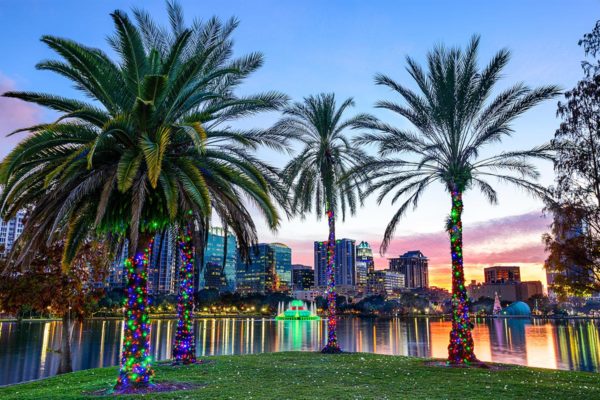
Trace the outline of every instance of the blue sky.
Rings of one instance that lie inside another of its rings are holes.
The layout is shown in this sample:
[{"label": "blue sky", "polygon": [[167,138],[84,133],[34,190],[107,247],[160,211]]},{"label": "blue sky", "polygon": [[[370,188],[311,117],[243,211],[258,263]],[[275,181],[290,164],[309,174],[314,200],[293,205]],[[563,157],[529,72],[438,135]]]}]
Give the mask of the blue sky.
[{"label": "blue sky", "polygon": [[[278,89],[297,101],[306,95],[333,91],[341,99],[352,96],[356,102],[355,112],[371,112],[388,122],[404,126],[406,122],[372,107],[376,101],[384,98],[397,100],[389,91],[372,83],[374,74],[381,71],[410,86],[410,81],[404,69],[406,54],[423,61],[427,51],[439,43],[464,46],[474,33],[482,36],[480,59],[483,64],[500,48],[508,47],[513,55],[499,88],[522,80],[530,85],[557,84],[568,90],[582,75],[580,64],[584,51],[576,44],[583,34],[590,31],[599,17],[599,1],[340,1],[182,1],[187,18],[207,18],[215,14],[223,18],[237,16],[242,22],[234,36],[238,55],[258,50],[265,55],[265,66],[247,81],[242,90],[247,93]],[[134,5],[148,9],[160,22],[167,23],[164,1],[51,1],[3,0],[0,4],[0,88],[51,92],[71,96],[79,96],[65,80],[50,73],[35,70],[35,63],[54,56],[38,39],[44,34],[62,36],[109,51],[105,38],[113,31],[109,13],[117,8],[129,11]],[[543,204],[507,187],[500,186],[500,205],[491,207],[476,193],[465,196],[465,230],[489,225],[490,219],[510,230],[499,232],[489,229],[489,238],[479,250],[487,254],[501,255],[493,262],[501,262],[505,250],[511,250],[504,261],[530,267],[531,277],[540,275],[542,222],[532,233],[504,222],[524,215],[523,221],[540,213]],[[389,255],[411,249],[415,238],[440,235],[450,202],[441,187],[424,196],[421,206],[404,219],[397,232],[398,236]],[[514,126],[517,133],[502,145],[490,148],[489,152],[538,145],[550,139],[558,123],[555,117],[556,101],[549,101],[525,115]],[[310,263],[312,255],[311,240],[326,238],[326,224],[311,217],[304,220],[285,221],[276,235],[261,226],[261,239],[293,242],[295,261]],[[386,201],[380,206],[369,200],[358,215],[338,224],[338,235],[371,242],[375,248],[394,209]],[[37,109],[25,109],[11,100],[2,100],[0,114],[0,134],[33,121],[50,119],[52,115]],[[241,122],[248,126],[266,127],[278,117],[272,113]],[[538,249],[538,258],[519,257],[518,249],[526,242]],[[265,151],[260,154],[279,166],[285,164],[286,156]],[[551,184],[553,178],[551,165],[540,163],[543,183]],[[472,258],[472,277],[480,279],[478,274],[485,258]],[[0,157],[10,150],[13,142],[1,137]],[[422,252],[434,254],[437,250],[424,248]],[[385,266],[382,258],[379,267]]]}]

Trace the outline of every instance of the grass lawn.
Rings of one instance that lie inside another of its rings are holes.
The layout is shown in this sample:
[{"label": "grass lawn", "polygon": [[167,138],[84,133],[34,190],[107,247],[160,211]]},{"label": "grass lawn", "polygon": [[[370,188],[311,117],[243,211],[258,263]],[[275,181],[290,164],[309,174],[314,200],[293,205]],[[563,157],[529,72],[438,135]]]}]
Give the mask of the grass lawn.
[{"label": "grass lawn", "polygon": [[[571,399],[600,399],[600,374],[547,370],[513,366],[500,370],[447,368],[425,365],[423,359],[360,353],[325,355],[319,353],[287,352],[251,355],[206,357],[209,363],[183,367],[173,367],[164,364],[157,366],[155,381],[185,382],[206,385],[192,390],[147,394],[143,398],[172,399],[404,399]],[[0,399],[79,399],[91,397],[90,392],[111,387],[116,379],[117,367],[81,371],[29,383],[0,388]],[[127,398],[142,396],[121,396]]]}]

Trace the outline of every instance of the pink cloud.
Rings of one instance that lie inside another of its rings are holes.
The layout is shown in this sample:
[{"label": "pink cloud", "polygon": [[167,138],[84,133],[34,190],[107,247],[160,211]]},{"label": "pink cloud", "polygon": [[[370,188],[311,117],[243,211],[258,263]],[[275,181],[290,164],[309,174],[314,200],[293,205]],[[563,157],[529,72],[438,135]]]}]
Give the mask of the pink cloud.
[{"label": "pink cloud", "polygon": [[[546,231],[550,221],[538,211],[525,214],[507,217],[463,225],[465,265],[467,280],[474,279],[483,280],[483,267],[498,264],[522,265],[522,274],[525,279],[538,279],[545,283],[542,267],[545,257],[541,236]],[[378,252],[382,237],[375,236],[355,237],[357,241],[366,240],[374,250],[376,269],[386,269],[388,264],[387,258],[396,256],[410,250],[421,250],[429,259],[431,285],[450,287],[449,241],[446,232],[440,231],[407,236],[397,236],[392,242],[385,256],[381,256]],[[313,242],[294,240],[282,240],[293,249],[293,258],[295,263],[313,265]]]},{"label": "pink cloud", "polygon": [[[6,135],[17,129],[34,125],[40,123],[42,112],[40,108],[29,103],[16,99],[0,97],[0,159],[2,159],[18,142],[22,140],[26,133],[22,133],[7,137]],[[0,73],[0,94],[10,91],[17,90],[15,82],[9,78]]]}]

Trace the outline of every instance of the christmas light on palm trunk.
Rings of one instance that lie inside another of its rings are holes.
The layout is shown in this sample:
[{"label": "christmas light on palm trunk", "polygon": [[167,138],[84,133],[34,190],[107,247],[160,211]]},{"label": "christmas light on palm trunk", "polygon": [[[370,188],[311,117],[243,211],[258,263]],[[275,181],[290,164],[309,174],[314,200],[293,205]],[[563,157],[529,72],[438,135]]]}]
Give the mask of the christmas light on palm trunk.
[{"label": "christmas light on palm trunk", "polygon": [[148,311],[148,304],[147,280],[149,260],[154,239],[150,239],[148,245],[144,251],[126,259],[124,264],[127,274],[127,281],[126,294],[124,302],[125,315],[124,326],[124,334],[120,372],[116,387],[121,390],[123,389],[145,387],[149,385],[154,372],[151,365],[150,348],[150,325]]},{"label": "christmas light on palm trunk", "polygon": [[179,288],[177,309],[178,313],[178,322],[173,349],[174,363],[190,364],[196,362],[195,345],[195,338],[193,326],[193,310],[194,302],[193,295],[194,287],[193,283],[194,271],[194,251],[189,230],[185,234],[180,237],[179,246],[181,260],[181,264],[179,272]]},{"label": "christmas light on palm trunk", "polygon": [[461,218],[463,209],[462,192],[455,187],[451,188],[452,206],[450,217],[448,223],[448,229],[451,245],[452,267],[452,329],[450,333],[450,338],[448,362],[452,364],[467,364],[477,361],[474,352],[474,345],[471,333],[472,327],[469,316],[468,297],[465,285],[462,248],[462,225]]},{"label": "christmas light on palm trunk", "polygon": [[335,222],[333,210],[328,209],[327,214],[329,226],[329,238],[327,242],[327,290],[326,288],[328,307],[328,339],[326,347],[321,352],[328,353],[335,353],[342,352],[337,341],[337,327],[336,304],[335,275]]}]

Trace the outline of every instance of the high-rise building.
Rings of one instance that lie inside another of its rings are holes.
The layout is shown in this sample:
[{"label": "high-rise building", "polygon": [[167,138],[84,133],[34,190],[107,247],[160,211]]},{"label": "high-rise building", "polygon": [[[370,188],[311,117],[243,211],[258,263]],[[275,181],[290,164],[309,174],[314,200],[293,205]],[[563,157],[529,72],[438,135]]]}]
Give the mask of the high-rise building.
[{"label": "high-rise building", "polygon": [[298,264],[292,264],[292,290],[297,291],[310,290],[314,285],[314,271],[312,267],[304,265]]},{"label": "high-rise building", "polygon": [[17,212],[16,216],[7,221],[0,220],[0,255],[5,255],[9,253],[12,249],[14,243],[23,231],[23,220],[26,212],[22,210]]},{"label": "high-rise building", "polygon": [[388,295],[393,293],[405,287],[405,276],[401,273],[394,271],[384,270],[385,278],[385,289]]},{"label": "high-rise building", "polygon": [[362,241],[356,248],[356,284],[359,288],[363,289],[367,286],[368,274],[374,272],[374,261],[373,254],[372,250],[367,242]]},{"label": "high-rise building", "polygon": [[217,290],[220,292],[227,291],[228,283],[225,274],[223,270],[223,265],[212,262],[207,262],[204,266],[203,270],[201,274],[203,279],[203,286],[199,289],[208,289]]},{"label": "high-rise building", "polygon": [[496,293],[502,301],[527,301],[531,296],[543,294],[543,287],[541,281],[531,281],[521,282],[520,270],[520,266],[495,266],[484,268],[485,283],[478,284],[473,281],[467,288],[468,293],[471,298],[476,299],[483,297],[495,298]]},{"label": "high-rise building", "polygon": [[[173,294],[177,293],[177,282],[178,278],[177,271],[180,260],[178,258],[178,251],[176,248],[176,242],[175,233],[167,229],[166,231],[155,235],[149,261],[148,272],[147,286],[149,294]],[[127,258],[128,250],[128,240],[126,239],[123,245],[120,253],[116,255],[115,260],[110,264],[106,284],[109,289],[118,289],[125,286],[127,277],[124,266],[124,262]]]},{"label": "high-rise building", "polygon": [[113,260],[109,267],[108,272],[106,284],[107,288],[112,290],[122,288],[126,285],[126,275],[124,269],[124,262],[127,258],[128,246],[128,242],[129,241],[125,240],[120,252],[116,255],[115,260]]},{"label": "high-rise building", "polygon": [[249,250],[249,260],[244,260],[238,255],[237,270],[237,286],[236,291],[243,293],[259,293],[283,291],[288,291],[291,285],[291,249],[287,246],[280,243],[266,244],[263,243],[252,246]]},{"label": "high-rise building", "polygon": [[398,272],[389,270],[378,270],[369,272],[367,282],[367,293],[373,295],[373,294],[390,295],[400,290],[405,287],[405,279],[404,275]]},{"label": "high-rise building", "polygon": [[516,266],[494,266],[492,267],[484,268],[485,283],[496,283],[517,282],[521,282],[520,273],[520,267]]},{"label": "high-rise building", "polygon": [[381,270],[377,270],[379,271],[374,271],[368,274],[367,283],[367,288],[366,290],[369,295],[375,295],[379,294],[384,295],[386,294],[385,285],[385,273]]},{"label": "high-rise building", "polygon": [[494,299],[497,294],[502,301],[507,301],[511,302],[518,301],[526,301],[534,295],[543,295],[543,289],[541,281],[530,281],[522,282],[514,281],[482,283],[477,283],[473,280],[467,287],[468,296],[474,300],[477,300],[482,297]]},{"label": "high-rise building", "polygon": [[[237,242],[235,236],[228,232],[226,238],[224,228],[214,227],[209,231],[204,254],[204,262],[202,270],[198,275],[198,282],[197,286],[198,290],[205,289],[215,289],[221,292],[234,292],[236,288],[237,250]],[[227,243],[227,254],[225,257],[225,243]]]},{"label": "high-rise building", "polygon": [[[223,228],[214,227],[209,230],[204,256],[204,264],[197,274],[196,279],[198,289],[211,288],[222,292],[235,290],[237,258],[237,243],[234,235],[227,234],[227,255],[225,264],[223,264],[225,237]],[[150,294],[177,294],[178,269],[181,261],[175,233],[170,231],[155,236],[148,274],[148,290]],[[123,263],[127,254],[127,240],[123,248],[123,253],[118,256],[109,268],[107,283],[108,288],[119,288],[125,286],[126,280]]]},{"label": "high-rise building", "polygon": [[541,281],[524,281],[519,283],[518,290],[518,298],[523,301],[530,299],[533,295],[543,295],[543,286]]},{"label": "high-rise building", "polygon": [[398,257],[389,259],[389,269],[400,273],[405,276],[405,287],[410,289],[427,287],[429,286],[428,275],[428,259],[424,256],[422,252],[418,250],[409,251]]},{"label": "high-rise building", "polygon": [[177,266],[180,261],[178,258],[178,250],[176,247],[176,240],[175,233],[168,229],[164,232],[155,235],[151,253],[148,271],[148,294],[173,294],[177,292]]},{"label": "high-rise building", "polygon": [[[345,286],[356,286],[356,250],[355,241],[350,239],[340,239],[336,240],[335,251],[335,275],[336,285]],[[314,248],[315,284],[318,286],[327,286],[327,242],[314,242]]]},{"label": "high-rise building", "polygon": [[290,247],[282,243],[273,243],[269,246],[272,248],[275,266],[275,274],[276,280],[274,290],[277,291],[289,291],[292,285],[292,275],[291,258],[292,252]]}]

